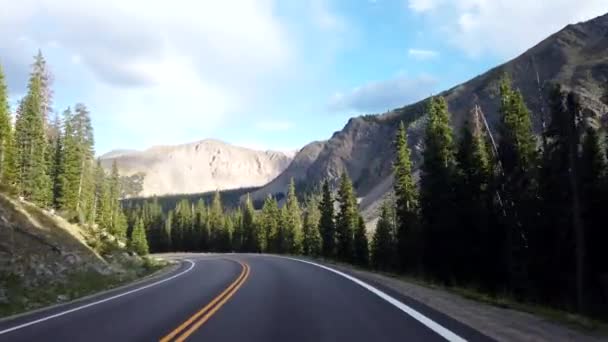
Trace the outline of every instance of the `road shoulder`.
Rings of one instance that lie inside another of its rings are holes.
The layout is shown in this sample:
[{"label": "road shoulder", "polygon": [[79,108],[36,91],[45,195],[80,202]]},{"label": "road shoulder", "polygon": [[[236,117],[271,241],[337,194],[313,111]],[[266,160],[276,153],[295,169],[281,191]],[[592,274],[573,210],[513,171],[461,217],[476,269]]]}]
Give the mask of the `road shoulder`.
[{"label": "road shoulder", "polygon": [[19,322],[37,318],[37,317],[60,312],[101,299],[105,297],[109,297],[130,289],[134,289],[170,276],[178,272],[184,265],[179,262],[169,262],[167,265],[154,272],[142,277],[115,287],[110,288],[83,296],[66,302],[54,304],[0,318],[0,330],[7,325],[14,325],[15,322]]},{"label": "road shoulder", "polygon": [[[444,314],[468,327],[472,328],[482,334],[498,341],[529,341],[533,340],[554,341],[608,341],[608,337],[590,335],[529,313],[495,306],[465,298],[460,295],[446,291],[442,289],[432,288],[406,281],[402,279],[356,268],[348,265],[303,258],[303,260],[312,261],[335,269],[353,276],[371,284],[412,306],[424,313],[430,311],[426,307],[437,313]],[[439,321],[449,322],[440,318]]]}]

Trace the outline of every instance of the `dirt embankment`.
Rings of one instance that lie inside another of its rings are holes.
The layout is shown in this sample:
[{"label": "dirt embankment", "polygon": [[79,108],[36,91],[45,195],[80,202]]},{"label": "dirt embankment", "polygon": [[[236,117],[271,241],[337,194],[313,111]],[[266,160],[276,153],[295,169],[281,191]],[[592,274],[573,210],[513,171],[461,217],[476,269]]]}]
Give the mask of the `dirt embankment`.
[{"label": "dirt embankment", "polygon": [[95,292],[110,288],[138,278],[158,268],[153,262],[141,258],[127,253],[116,243],[116,248],[103,256],[87,245],[87,240],[90,236],[90,232],[76,225],[71,224],[53,213],[42,210],[30,204],[16,200],[0,193],[0,317],[60,302],[65,302]]}]

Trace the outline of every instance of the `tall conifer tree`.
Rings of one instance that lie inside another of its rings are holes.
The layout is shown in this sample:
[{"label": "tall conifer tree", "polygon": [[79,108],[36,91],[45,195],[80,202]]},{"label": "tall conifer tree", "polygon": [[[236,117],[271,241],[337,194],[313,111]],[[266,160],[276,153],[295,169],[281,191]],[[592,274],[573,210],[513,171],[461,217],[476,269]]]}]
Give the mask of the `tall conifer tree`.
[{"label": "tall conifer tree", "polygon": [[310,196],[307,201],[303,219],[303,240],[302,245],[303,249],[302,251],[304,255],[313,256],[315,257],[321,255],[322,241],[319,226],[320,216],[318,195],[315,196]]},{"label": "tall conifer tree", "polygon": [[354,235],[355,231],[359,225],[358,218],[358,212],[357,201],[353,186],[351,181],[347,174],[343,173],[340,179],[340,184],[338,192],[339,211],[336,218],[336,229],[337,251],[337,256],[341,261],[352,262],[354,257]]},{"label": "tall conifer tree", "polygon": [[2,67],[0,66],[0,179],[1,183],[10,186],[14,185],[15,170],[13,144],[12,123],[9,104],[8,101],[8,92]]},{"label": "tall conifer tree", "polygon": [[292,254],[300,254],[302,251],[302,229],[301,210],[296,196],[294,179],[291,178],[288,189],[285,207],[286,207],[285,228],[286,252]]},{"label": "tall conifer tree", "polygon": [[19,194],[41,206],[49,205],[51,189],[46,160],[47,143],[44,124],[43,115],[41,111],[42,92],[41,79],[36,73],[32,73],[28,85],[28,91],[26,96],[21,102],[15,126],[15,140],[17,171],[17,186]]},{"label": "tall conifer tree", "polygon": [[261,240],[265,238],[262,234],[262,237],[255,222],[255,213],[250,195],[247,194],[243,210],[243,250],[246,252],[260,252],[264,250],[265,246],[261,244]]},{"label": "tall conifer tree", "polygon": [[418,231],[419,227],[418,192],[412,173],[412,165],[405,124],[401,122],[395,138],[395,157],[393,166],[395,178],[394,185],[394,190],[396,201],[397,233],[395,237],[397,245],[398,266],[403,270],[408,271],[417,266],[418,254],[420,244]]},{"label": "tall conifer tree", "polygon": [[334,257],[336,252],[336,235],[334,217],[334,201],[327,178],[323,183],[322,188],[322,198],[319,204],[320,217],[319,228],[322,239],[322,253],[324,257],[329,258]]},{"label": "tall conifer tree", "polygon": [[456,237],[455,223],[453,219],[456,207],[455,198],[455,168],[456,164],[455,155],[455,147],[448,109],[446,100],[442,97],[434,97],[429,101],[428,110],[428,122],[424,138],[425,146],[423,154],[424,159],[422,167],[421,180],[421,206],[424,222],[424,258],[427,269],[441,280],[448,281],[454,268],[453,260],[457,247],[450,242]]},{"label": "tall conifer tree", "polygon": [[393,235],[394,227],[392,227],[392,222],[390,215],[389,203],[385,200],[382,205],[380,212],[380,216],[376,226],[371,246],[371,259],[373,267],[380,270],[389,270],[394,266],[395,248],[395,240]]}]

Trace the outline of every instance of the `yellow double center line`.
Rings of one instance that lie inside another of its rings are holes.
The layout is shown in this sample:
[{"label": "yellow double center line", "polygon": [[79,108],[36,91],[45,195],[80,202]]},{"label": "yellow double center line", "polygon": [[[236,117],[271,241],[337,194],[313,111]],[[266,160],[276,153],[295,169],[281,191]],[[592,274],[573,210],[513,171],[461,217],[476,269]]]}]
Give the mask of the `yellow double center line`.
[{"label": "yellow double center line", "polygon": [[182,342],[198,329],[236,293],[246,280],[249,275],[250,271],[249,265],[239,262],[242,268],[242,270],[238,278],[232,283],[222,292],[218,295],[209,303],[174,330],[159,341],[161,342],[167,342],[173,340],[176,342]]}]

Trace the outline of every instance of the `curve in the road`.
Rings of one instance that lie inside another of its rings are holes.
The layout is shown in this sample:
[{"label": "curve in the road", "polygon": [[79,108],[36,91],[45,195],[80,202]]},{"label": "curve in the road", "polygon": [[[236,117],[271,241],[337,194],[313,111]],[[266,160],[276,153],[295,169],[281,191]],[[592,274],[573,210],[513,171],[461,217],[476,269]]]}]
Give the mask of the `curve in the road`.
[{"label": "curve in the road", "polygon": [[360,280],[345,273],[324,265],[308,261],[295,258],[279,256],[274,256],[276,257],[283,258],[300,262],[316,266],[339,275],[349,280],[366,289],[386,301],[432,330],[450,342],[466,342],[466,340],[432,320],[426,316],[384,292]]},{"label": "curve in the road", "polygon": [[175,338],[175,342],[182,342],[187,338],[201,326],[218,310],[234,295],[247,279],[250,272],[250,268],[248,264],[239,262],[231,259],[225,258],[228,260],[239,263],[242,268],[241,272],[237,278],[223,291],[219,294],[210,302],[170,333],[161,339],[160,342],[168,342]]},{"label": "curve in the road", "polygon": [[0,335],[1,335],[31,326],[37,324],[47,321],[97,305],[144,290],[161,284],[181,276],[191,271],[196,263],[188,259],[184,259],[182,260],[191,264],[186,270],[172,276],[144,286],[140,287],[106,298],[67,310],[47,316],[31,321],[0,331]]}]

